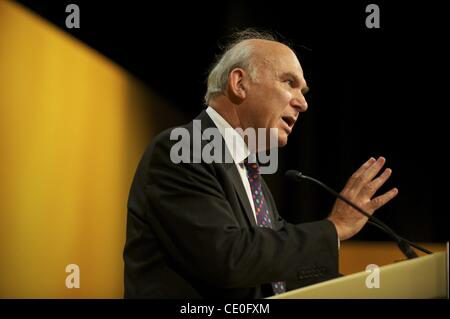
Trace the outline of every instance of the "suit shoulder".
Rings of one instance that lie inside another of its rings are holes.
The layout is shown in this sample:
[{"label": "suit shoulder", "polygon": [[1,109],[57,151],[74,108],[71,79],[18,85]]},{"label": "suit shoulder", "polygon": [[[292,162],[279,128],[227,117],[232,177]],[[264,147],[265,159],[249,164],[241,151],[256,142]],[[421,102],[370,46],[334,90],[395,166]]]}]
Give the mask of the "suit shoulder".
[{"label": "suit shoulder", "polygon": [[173,137],[174,133],[181,132],[186,132],[189,134],[192,130],[192,121],[184,125],[177,126],[166,129],[155,136],[147,147],[144,156],[152,154],[156,150],[161,149],[170,149],[177,141]]}]

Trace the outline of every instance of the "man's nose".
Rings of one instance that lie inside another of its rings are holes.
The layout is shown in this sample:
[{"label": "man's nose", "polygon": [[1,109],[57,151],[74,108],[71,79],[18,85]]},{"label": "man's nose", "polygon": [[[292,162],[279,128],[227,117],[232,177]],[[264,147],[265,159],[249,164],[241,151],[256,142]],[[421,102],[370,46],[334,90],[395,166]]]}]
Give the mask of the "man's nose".
[{"label": "man's nose", "polygon": [[302,93],[298,93],[291,101],[291,105],[299,112],[306,112],[308,108],[308,104],[303,94]]}]

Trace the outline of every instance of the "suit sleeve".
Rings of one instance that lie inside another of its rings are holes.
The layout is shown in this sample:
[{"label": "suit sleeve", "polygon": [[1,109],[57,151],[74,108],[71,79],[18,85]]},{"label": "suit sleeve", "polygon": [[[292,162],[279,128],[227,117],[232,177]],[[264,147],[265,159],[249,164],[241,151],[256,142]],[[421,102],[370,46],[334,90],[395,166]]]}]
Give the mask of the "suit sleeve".
[{"label": "suit sleeve", "polygon": [[[327,280],[342,276],[338,271],[339,242],[335,226],[327,220],[323,220],[323,221],[311,223],[306,223],[302,224],[302,227],[311,227],[313,228],[318,227],[317,231],[328,232],[328,234],[333,243],[338,247],[336,253],[332,253],[331,258],[324,258],[320,263],[314,262],[316,261],[302,263],[298,269],[297,278],[294,280],[289,280],[287,283],[287,290],[292,290]],[[267,194],[267,199],[273,213],[273,219],[275,220],[274,227],[276,230],[285,228],[288,223],[282,218],[278,212],[275,202],[269,189],[264,180],[263,181],[263,186],[264,194]],[[325,224],[326,227],[321,228],[320,224]],[[331,227],[326,226],[326,224],[330,224],[333,226]]]}]

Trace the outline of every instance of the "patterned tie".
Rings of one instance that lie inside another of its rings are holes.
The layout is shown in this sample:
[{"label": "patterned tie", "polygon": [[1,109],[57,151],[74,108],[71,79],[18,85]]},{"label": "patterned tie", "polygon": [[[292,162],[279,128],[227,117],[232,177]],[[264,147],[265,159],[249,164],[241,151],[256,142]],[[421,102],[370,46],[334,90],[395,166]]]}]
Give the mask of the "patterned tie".
[{"label": "patterned tie", "polygon": [[[248,160],[243,161],[247,171],[247,176],[249,181],[255,209],[257,225],[261,227],[273,228],[272,223],[269,213],[269,209],[262,192],[260,171],[259,167],[257,163],[249,163]],[[278,294],[282,293],[286,291],[285,282],[279,281],[281,282],[272,282],[272,286],[274,294]]]}]

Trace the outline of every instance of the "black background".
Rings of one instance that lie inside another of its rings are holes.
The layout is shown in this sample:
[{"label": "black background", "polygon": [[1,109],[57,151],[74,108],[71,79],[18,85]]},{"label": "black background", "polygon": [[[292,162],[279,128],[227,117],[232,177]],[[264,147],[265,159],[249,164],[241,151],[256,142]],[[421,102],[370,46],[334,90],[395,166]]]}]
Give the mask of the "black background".
[{"label": "black background", "polygon": [[[377,216],[402,235],[414,241],[446,241],[448,220],[444,210],[437,208],[434,175],[439,173],[435,148],[438,118],[432,99],[440,71],[435,65],[440,33],[434,23],[438,12],[444,10],[439,3],[415,4],[405,1],[352,1],[333,2],[313,1],[222,1],[218,2],[128,1],[109,2],[103,1],[19,1],[56,25],[118,63],[172,103],[189,118],[196,116],[204,107],[203,100],[207,71],[215,56],[219,53],[218,42],[234,30],[253,27],[274,31],[293,41],[311,91],[308,95],[309,109],[301,118],[289,139],[288,145],[280,151],[279,174],[267,177],[282,215],[291,222],[305,222],[324,218],[330,212],[334,199],[316,186],[308,184],[295,185],[284,180],[282,172],[288,169],[296,169],[321,180],[337,190],[341,189],[350,175],[371,156],[383,156],[387,158],[387,166],[393,168],[393,175],[381,191],[385,191],[394,186],[400,188],[397,198],[378,211]],[[380,6],[381,29],[366,29],[366,7],[371,2]],[[65,28],[66,7],[71,2],[80,6],[80,29]],[[368,225],[354,238],[368,240],[387,240],[387,236]]]}]

